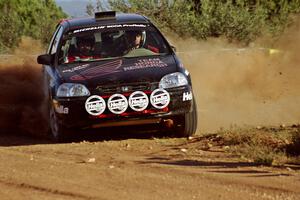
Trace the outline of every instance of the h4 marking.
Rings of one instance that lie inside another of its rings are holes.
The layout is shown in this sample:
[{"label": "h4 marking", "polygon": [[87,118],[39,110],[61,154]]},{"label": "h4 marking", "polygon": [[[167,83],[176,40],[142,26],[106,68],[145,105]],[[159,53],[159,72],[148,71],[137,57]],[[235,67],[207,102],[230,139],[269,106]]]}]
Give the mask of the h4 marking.
[{"label": "h4 marking", "polygon": [[184,92],[183,95],[183,101],[190,101],[194,98],[193,97],[191,90],[190,92]]}]

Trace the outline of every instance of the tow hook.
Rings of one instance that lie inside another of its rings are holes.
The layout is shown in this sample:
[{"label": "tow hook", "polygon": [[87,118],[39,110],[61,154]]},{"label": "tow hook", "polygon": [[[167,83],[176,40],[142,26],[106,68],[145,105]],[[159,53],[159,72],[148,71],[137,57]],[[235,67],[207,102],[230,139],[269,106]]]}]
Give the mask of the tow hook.
[{"label": "tow hook", "polygon": [[174,125],[174,121],[171,119],[163,119],[162,123],[163,123],[164,126],[168,128],[172,128]]}]

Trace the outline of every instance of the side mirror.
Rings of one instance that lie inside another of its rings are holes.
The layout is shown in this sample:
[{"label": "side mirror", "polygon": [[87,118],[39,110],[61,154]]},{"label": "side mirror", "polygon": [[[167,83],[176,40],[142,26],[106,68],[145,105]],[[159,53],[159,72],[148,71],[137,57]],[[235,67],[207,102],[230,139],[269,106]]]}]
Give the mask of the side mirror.
[{"label": "side mirror", "polygon": [[175,53],[177,50],[175,46],[171,46],[172,49]]},{"label": "side mirror", "polygon": [[47,65],[51,65],[52,63],[52,56],[48,54],[42,54],[44,55],[39,55],[37,58],[37,63],[40,64]]}]

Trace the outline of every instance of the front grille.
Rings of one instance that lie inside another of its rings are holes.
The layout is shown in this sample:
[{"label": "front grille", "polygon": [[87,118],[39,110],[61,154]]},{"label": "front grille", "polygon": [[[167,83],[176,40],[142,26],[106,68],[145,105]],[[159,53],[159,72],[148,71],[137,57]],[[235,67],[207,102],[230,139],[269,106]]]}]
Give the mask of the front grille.
[{"label": "front grille", "polygon": [[111,85],[105,86],[97,86],[95,90],[95,93],[103,95],[104,94],[105,94],[124,93],[138,91],[142,91],[153,90],[157,87],[157,83],[144,82],[140,82],[138,83],[120,84]]}]

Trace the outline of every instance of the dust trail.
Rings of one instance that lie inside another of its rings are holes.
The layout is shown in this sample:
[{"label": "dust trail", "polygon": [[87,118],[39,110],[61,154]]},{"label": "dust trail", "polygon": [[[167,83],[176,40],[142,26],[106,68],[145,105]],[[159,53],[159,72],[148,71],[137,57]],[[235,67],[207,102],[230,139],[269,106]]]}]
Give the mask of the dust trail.
[{"label": "dust trail", "polygon": [[36,57],[35,55],[41,52],[41,47],[38,42],[27,38],[23,38],[22,42],[14,54],[9,56],[1,55],[0,60],[0,104],[0,132],[16,131],[33,133],[37,133],[45,131],[45,119],[42,110],[42,103],[44,99],[42,88],[42,79],[41,66],[36,64]]},{"label": "dust trail", "polygon": [[188,68],[191,73],[198,105],[199,121],[199,132],[214,131],[222,127],[228,128],[233,125],[272,125],[298,123],[300,122],[300,58],[299,54],[300,50],[300,20],[284,33],[278,41],[276,41],[273,48],[279,49],[280,52],[263,48],[263,44],[256,44],[249,48],[244,49],[225,42],[221,39],[211,39],[205,42],[199,42],[193,39],[185,40],[181,40],[177,38],[172,38],[183,63]]}]

